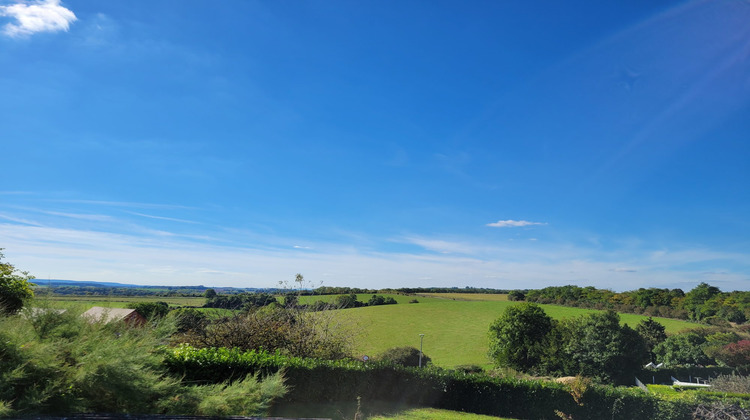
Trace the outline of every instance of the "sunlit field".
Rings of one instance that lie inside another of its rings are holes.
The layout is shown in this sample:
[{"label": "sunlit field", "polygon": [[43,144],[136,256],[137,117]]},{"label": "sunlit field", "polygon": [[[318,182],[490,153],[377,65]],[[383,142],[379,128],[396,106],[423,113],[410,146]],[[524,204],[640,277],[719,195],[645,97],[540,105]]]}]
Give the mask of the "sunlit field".
[{"label": "sunlit field", "polygon": [[[420,347],[420,334],[425,334],[423,341],[423,352],[430,357],[435,365],[449,367],[471,364],[486,366],[490,365],[486,355],[488,347],[488,330],[490,325],[507,307],[518,303],[505,300],[470,301],[421,296],[417,297],[419,303],[401,304],[402,300],[409,301],[414,297],[394,295],[400,304],[339,310],[339,315],[348,321],[356,323],[356,351],[358,356],[368,355],[372,357],[389,348],[400,346]],[[541,305],[550,317],[558,319],[574,317],[596,311],[592,310],[551,305]],[[674,333],[698,325],[690,322],[661,318],[654,318],[665,326],[668,333]],[[634,326],[647,317],[633,314],[621,314],[622,322]]]},{"label": "sunlit field", "polygon": [[142,302],[156,302],[160,301],[168,303],[171,306],[202,306],[207,300],[203,297],[176,297],[154,296],[83,296],[61,295],[45,295],[37,295],[36,299],[38,304],[48,304],[49,306],[65,308],[65,307],[78,306],[87,308],[94,306],[98,306],[116,308],[125,308],[132,304]]},{"label": "sunlit field", "polygon": [[414,409],[405,411],[394,415],[370,417],[373,420],[493,420],[502,419],[504,418],[476,414],[428,408],[422,408],[420,409]]}]

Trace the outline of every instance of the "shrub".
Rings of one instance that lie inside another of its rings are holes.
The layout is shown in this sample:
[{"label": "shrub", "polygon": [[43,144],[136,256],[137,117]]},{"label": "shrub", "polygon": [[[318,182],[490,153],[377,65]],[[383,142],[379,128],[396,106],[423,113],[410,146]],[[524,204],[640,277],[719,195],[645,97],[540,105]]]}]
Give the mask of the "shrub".
[{"label": "shrub", "polygon": [[750,394],[750,377],[731,374],[733,375],[721,375],[711,380],[712,389],[718,391],[745,394]]},{"label": "shrub", "polygon": [[395,347],[385,351],[376,357],[376,360],[384,362],[391,363],[403,366],[411,366],[416,367],[420,366],[420,359],[421,361],[421,366],[425,366],[431,363],[431,358],[426,355],[419,350],[413,347],[405,346],[407,347]]},{"label": "shrub", "polygon": [[0,248],[0,315],[5,314],[13,314],[19,311],[23,306],[27,302],[33,297],[32,285],[29,281],[35,278],[26,272],[17,270],[14,266],[9,263],[2,261],[4,256],[2,253],[2,248]]},{"label": "shrub", "polygon": [[134,309],[140,314],[144,317],[149,320],[153,320],[160,319],[167,315],[169,311],[169,307],[168,303],[161,301],[156,302],[142,302],[134,304],[129,305],[129,308]]},{"label": "shrub", "polygon": [[204,319],[196,324],[195,328],[180,336],[185,342],[200,347],[220,347],[237,348],[245,350],[259,349],[276,350],[288,355],[300,357],[313,357],[329,359],[338,359],[348,356],[351,352],[351,341],[354,336],[349,327],[343,324],[332,314],[325,312],[310,312],[300,307],[286,307],[274,305],[265,307],[252,309],[244,313],[236,313],[231,316],[219,318],[209,323]]},{"label": "shrub", "polygon": [[[225,386],[206,389],[184,385],[178,377],[168,375],[164,360],[165,353],[160,346],[175,329],[167,322],[144,328],[131,328],[124,324],[88,323],[72,310],[62,313],[51,311],[30,311],[27,317],[0,317],[0,417],[16,417],[20,415],[85,413],[90,412],[192,414],[206,398],[232,400],[236,388]],[[284,390],[278,386],[279,377],[266,384],[257,384],[261,391],[248,394],[249,402],[260,408],[266,407],[272,398],[282,396]],[[229,405],[230,410],[236,409],[237,405]],[[251,386],[249,381],[243,389]]]},{"label": "shrub", "polygon": [[698,419],[745,419],[750,418],[750,411],[733,404],[726,403],[722,401],[717,402],[713,402],[709,404],[701,404],[697,407],[695,409],[693,413],[693,418]]},{"label": "shrub", "polygon": [[712,364],[712,359],[707,356],[703,351],[702,347],[706,342],[706,338],[700,334],[695,332],[688,332],[671,336],[654,348],[654,352],[657,356],[657,360],[663,363],[668,367],[680,365],[689,366],[707,365]]},{"label": "shrub", "polygon": [[714,357],[719,361],[731,367],[741,367],[750,365],[750,340],[742,340],[738,342],[727,344],[714,353]]},{"label": "shrub", "polygon": [[478,365],[471,364],[469,365],[460,365],[455,367],[454,369],[459,372],[462,372],[468,374],[481,373],[485,372],[483,367]]},{"label": "shrub", "polygon": [[526,296],[522,291],[518,290],[513,290],[515,291],[511,291],[508,295],[508,300],[511,301],[521,301],[525,300]]},{"label": "shrub", "polygon": [[162,401],[159,406],[161,412],[174,413],[187,413],[215,417],[238,416],[262,416],[266,414],[273,400],[282,396],[286,393],[287,389],[280,374],[268,375],[263,381],[259,380],[257,376],[247,375],[244,379],[232,382],[187,387],[182,394]]},{"label": "shrub", "polygon": [[209,322],[208,317],[204,313],[193,308],[181,308],[171,312],[178,334],[179,333],[187,333],[204,331]]},{"label": "shrub", "polygon": [[373,295],[370,299],[365,305],[368,306],[375,306],[384,305],[397,304],[397,301],[392,297],[385,297],[381,295]]}]

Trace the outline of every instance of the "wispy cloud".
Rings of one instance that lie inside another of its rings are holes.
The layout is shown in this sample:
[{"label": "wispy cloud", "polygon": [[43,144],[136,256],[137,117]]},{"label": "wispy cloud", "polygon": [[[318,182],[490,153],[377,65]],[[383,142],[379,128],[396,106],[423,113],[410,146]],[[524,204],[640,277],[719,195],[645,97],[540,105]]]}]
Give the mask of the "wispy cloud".
[{"label": "wispy cloud", "polygon": [[184,223],[193,224],[201,224],[199,222],[183,219],[168,217],[161,216],[151,215],[135,212],[127,212],[127,213],[138,216],[153,219],[169,221]]},{"label": "wispy cloud", "polygon": [[[650,261],[644,253],[619,250],[610,254],[588,248],[566,247],[559,244],[541,249],[537,246],[519,247],[450,238],[409,238],[408,242],[437,252],[391,252],[355,249],[345,244],[316,244],[315,250],[293,253],[263,241],[263,237],[230,245],[213,242],[198,242],[176,235],[167,235],[151,232],[145,235],[5,223],[0,223],[0,237],[14,264],[41,277],[117,281],[151,284],[209,284],[227,286],[270,287],[300,271],[313,281],[325,280],[327,285],[346,285],[358,287],[449,286],[469,284],[479,287],[513,288],[573,284],[628,290],[640,287],[681,287],[688,289],[702,281],[723,280],[722,289],[740,288],[748,281],[745,268],[748,255],[712,253],[712,259],[722,258],[723,266],[717,270],[688,268],[684,265],[703,250],[687,250],[669,253],[671,264]],[[728,272],[722,276],[710,275],[707,271]],[[301,243],[292,238],[282,238],[287,243]]]},{"label": "wispy cloud", "polygon": [[537,225],[545,225],[548,223],[537,222],[533,222],[522,220],[501,220],[493,223],[486,224],[488,225],[486,226],[503,228],[508,227],[521,227]]},{"label": "wispy cloud", "polygon": [[634,273],[638,271],[636,269],[626,268],[614,268],[609,271],[615,272],[630,273]]},{"label": "wispy cloud", "polygon": [[115,207],[147,208],[150,209],[192,209],[192,207],[181,205],[176,205],[153,203],[131,202],[108,201],[98,200],[65,199],[51,199],[47,201],[66,203],[94,205],[98,206]]},{"label": "wispy cloud", "polygon": [[87,214],[71,213],[51,211],[41,211],[41,213],[50,215],[76,219],[83,220],[95,221],[106,222],[110,222],[115,219],[111,216],[107,215],[95,214]]},{"label": "wispy cloud", "polygon": [[483,253],[483,249],[479,246],[463,242],[432,238],[417,237],[413,236],[399,239],[398,241],[416,245],[430,251],[437,252],[443,254],[453,254],[476,255]]},{"label": "wispy cloud", "polygon": [[22,37],[31,35],[40,32],[48,32],[67,31],[71,23],[77,20],[75,14],[70,10],[60,5],[60,0],[40,0],[20,2],[7,6],[0,6],[0,16],[5,16],[15,19],[15,23],[8,23],[3,26],[2,33],[10,37]]},{"label": "wispy cloud", "polygon": [[0,213],[0,219],[4,219],[12,222],[22,224],[34,226],[43,226],[39,223],[28,219],[16,217],[15,216],[4,213]]}]

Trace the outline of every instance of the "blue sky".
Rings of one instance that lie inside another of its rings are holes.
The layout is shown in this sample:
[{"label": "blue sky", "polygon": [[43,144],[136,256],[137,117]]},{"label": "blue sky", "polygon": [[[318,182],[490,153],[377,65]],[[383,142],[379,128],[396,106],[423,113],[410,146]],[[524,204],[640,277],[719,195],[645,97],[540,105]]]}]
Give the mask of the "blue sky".
[{"label": "blue sky", "polygon": [[546,1],[138,1],[0,1],[0,145],[3,174],[0,186],[0,242],[8,261],[40,278],[113,281],[155,285],[274,286],[301,273],[313,284],[362,287],[455,286],[530,288],[569,284],[625,290],[647,287],[691,288],[703,280],[724,290],[748,290],[750,273],[750,4],[746,1]]}]

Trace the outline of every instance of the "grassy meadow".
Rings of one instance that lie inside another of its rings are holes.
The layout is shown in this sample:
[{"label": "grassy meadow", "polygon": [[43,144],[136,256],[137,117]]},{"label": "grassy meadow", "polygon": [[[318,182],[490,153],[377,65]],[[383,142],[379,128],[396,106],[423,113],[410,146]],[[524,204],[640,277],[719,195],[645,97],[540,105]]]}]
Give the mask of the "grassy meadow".
[{"label": "grassy meadow", "polygon": [[395,415],[370,417],[371,420],[498,420],[498,419],[502,420],[503,418],[477,414],[429,408],[420,408],[404,411]]},{"label": "grassy meadow", "polygon": [[[490,324],[501,315],[506,308],[517,303],[509,301],[502,295],[474,295],[472,300],[463,300],[465,295],[443,294],[445,295],[418,296],[419,303],[409,304],[413,296],[392,295],[400,304],[339,310],[337,315],[348,322],[353,322],[357,337],[356,355],[372,357],[391,347],[408,346],[419,348],[420,342],[419,334],[424,334],[423,350],[432,360],[433,364],[445,367],[473,364],[489,367],[490,363],[487,358],[488,340],[487,336]],[[595,311],[591,310],[551,305],[539,305],[552,317],[557,319],[575,317]],[[690,322],[661,318],[653,318],[665,326],[669,334],[698,325]],[[641,320],[648,317],[632,314],[621,314],[622,322],[634,327]],[[359,300],[367,300],[371,295],[359,295]]]},{"label": "grassy meadow", "polygon": [[117,295],[107,296],[88,296],[66,295],[46,295],[42,294],[36,296],[37,304],[48,305],[53,307],[66,308],[75,306],[87,309],[94,306],[99,306],[113,308],[125,308],[134,303],[147,302],[155,302],[162,301],[167,303],[171,306],[201,306],[206,303],[206,298],[202,297],[189,297],[141,296],[121,296]]}]

